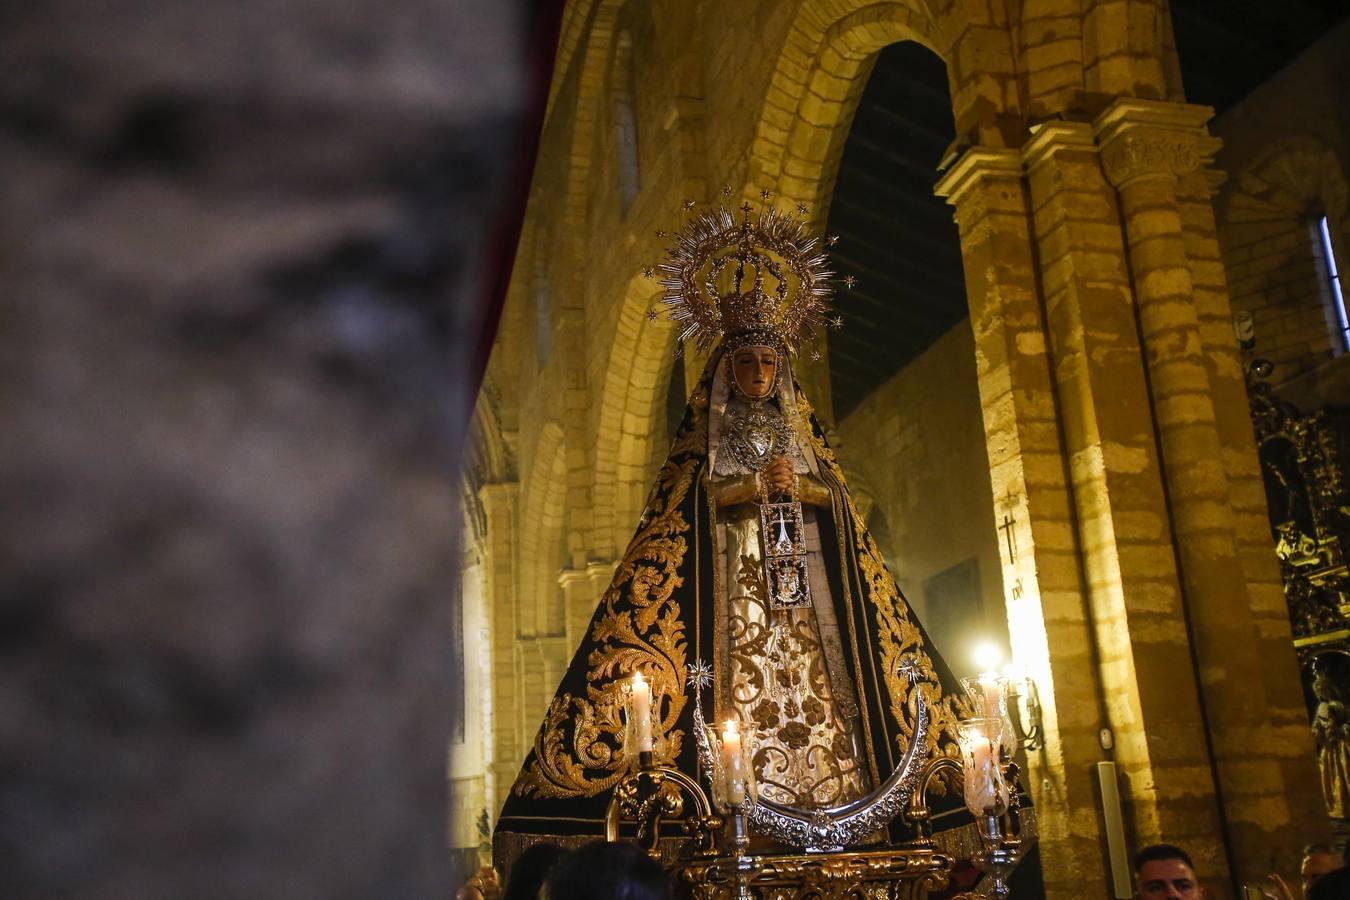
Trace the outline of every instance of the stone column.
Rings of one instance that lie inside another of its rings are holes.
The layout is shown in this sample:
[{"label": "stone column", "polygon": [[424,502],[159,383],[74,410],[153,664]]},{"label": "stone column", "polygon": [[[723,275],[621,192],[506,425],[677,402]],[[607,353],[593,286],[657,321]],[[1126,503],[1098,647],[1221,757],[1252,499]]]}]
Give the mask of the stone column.
[{"label": "stone column", "polygon": [[1076,523],[1079,530],[1107,716],[1114,736],[1113,758],[1120,767],[1136,840],[1142,845],[1166,839],[1190,848],[1200,875],[1216,888],[1223,882],[1227,867],[1187,629],[1149,403],[1148,385],[1142,369],[1128,270],[1113,191],[1103,177],[1090,125],[1061,122],[1043,125],[1021,151],[1027,170],[1061,413],[1061,425],[1070,464]]},{"label": "stone column", "polygon": [[533,746],[540,724],[543,720],[570,661],[569,655],[575,648],[567,644],[565,636],[559,635],[518,637],[514,645],[514,681],[509,685],[514,695],[512,706],[519,738],[518,751],[511,761],[511,781],[504,786],[508,790],[525,756]]},{"label": "stone column", "polygon": [[[1178,179],[1201,171],[1219,144],[1203,129],[1212,109],[1154,101],[1118,100],[1093,123],[1106,174],[1117,191],[1128,244],[1138,321],[1189,622],[1234,880],[1255,879],[1270,869],[1273,854],[1288,857],[1310,822],[1293,820],[1290,801],[1316,782],[1309,765],[1304,784],[1286,782],[1290,746],[1272,726],[1271,705],[1287,709],[1294,682],[1291,648],[1270,659],[1271,647],[1260,642],[1235,529],[1236,523],[1216,405],[1217,391],[1207,364],[1183,222]],[[1266,689],[1274,675],[1276,696]]]},{"label": "stone column", "polygon": [[[1292,643],[1288,606],[1272,542],[1264,483],[1256,449],[1242,363],[1234,335],[1231,308],[1211,197],[1221,182],[1219,174],[1202,167],[1195,172],[1178,176],[1177,188],[1205,365],[1210,379],[1220,442],[1223,448],[1236,541],[1261,658],[1266,662],[1261,671],[1266,685],[1268,725],[1272,745],[1282,756],[1293,822],[1320,823],[1325,810],[1321,795],[1310,779],[1314,751]],[[1295,865],[1294,852],[1300,849],[1291,840],[1284,848],[1287,864]]]},{"label": "stone column", "polygon": [[1027,198],[1017,152],[972,147],[939,182],[936,191],[955,206],[961,240],[996,515],[1010,635],[1016,662],[1037,680],[1044,704],[1045,747],[1030,755],[1028,779],[1038,810],[1046,884],[1050,897],[1078,898],[1086,886],[1106,884],[1104,842],[1092,766],[1102,758],[1096,735],[1102,722],[1090,627],[1082,587],[1072,509],[1031,238]]},{"label": "stone column", "polygon": [[517,708],[515,649],[518,626],[515,575],[519,489],[518,482],[486,484],[478,492],[485,516],[486,551],[484,565],[484,595],[491,636],[491,687],[490,712],[485,725],[485,740],[490,742],[487,752],[491,761],[487,774],[486,795],[494,818],[513,782],[524,754],[516,716],[511,713]]},{"label": "stone column", "polygon": [[[546,712],[555,695],[570,662],[571,655],[578,644],[570,643],[564,635],[544,636],[536,640],[541,660],[541,682],[539,692],[533,707],[526,710],[527,717],[531,723],[531,728],[537,727],[538,723],[543,721]],[[530,733],[529,739],[533,740],[534,734]]]},{"label": "stone column", "polygon": [[563,591],[565,607],[567,652],[575,650],[580,644],[598,605],[613,578],[616,562],[590,562],[584,568],[563,570],[558,579]]}]

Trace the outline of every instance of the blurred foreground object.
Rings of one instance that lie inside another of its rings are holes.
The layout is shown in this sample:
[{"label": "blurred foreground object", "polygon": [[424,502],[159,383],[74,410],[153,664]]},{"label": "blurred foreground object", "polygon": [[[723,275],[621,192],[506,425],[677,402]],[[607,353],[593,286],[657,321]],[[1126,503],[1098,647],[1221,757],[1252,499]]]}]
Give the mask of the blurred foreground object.
[{"label": "blurred foreground object", "polygon": [[476,382],[481,330],[495,315],[483,289],[484,236],[502,205],[526,104],[523,3],[257,0],[228,4],[57,1],[0,10],[0,267],[6,284],[0,304],[0,548],[0,893],[7,897],[445,897],[453,890],[446,848],[446,742],[451,738],[454,615],[448,592],[457,570],[454,466]]}]

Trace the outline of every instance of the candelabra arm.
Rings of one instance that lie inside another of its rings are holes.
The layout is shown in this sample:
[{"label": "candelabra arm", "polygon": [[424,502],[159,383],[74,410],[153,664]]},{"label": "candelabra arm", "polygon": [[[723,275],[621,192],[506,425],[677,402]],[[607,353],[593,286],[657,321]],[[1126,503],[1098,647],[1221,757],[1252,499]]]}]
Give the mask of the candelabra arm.
[{"label": "candelabra arm", "polygon": [[928,802],[928,792],[932,781],[940,772],[950,771],[959,779],[962,773],[961,762],[950,757],[940,756],[932,759],[925,765],[906,812],[906,818],[915,829],[915,845],[924,848],[931,848],[935,846],[932,838],[931,811]]},{"label": "candelabra arm", "polygon": [[1024,724],[1021,707],[1022,694],[1018,691],[1010,689],[1007,706],[1009,717],[1020,746],[1030,752],[1040,749],[1043,745],[1044,735],[1041,706],[1037,684],[1032,678],[1025,678],[1020,681],[1025,690],[1026,720]]},{"label": "candelabra arm", "polygon": [[651,752],[642,752],[639,757],[639,768],[625,776],[614,789],[606,810],[605,839],[611,842],[619,840],[621,823],[626,813],[637,821],[639,839],[649,853],[655,854],[660,836],[660,823],[664,816],[680,816],[684,810],[684,798],[689,798],[695,807],[694,820],[700,823],[711,818],[712,810],[708,797],[695,780],[673,767],[655,764]]}]

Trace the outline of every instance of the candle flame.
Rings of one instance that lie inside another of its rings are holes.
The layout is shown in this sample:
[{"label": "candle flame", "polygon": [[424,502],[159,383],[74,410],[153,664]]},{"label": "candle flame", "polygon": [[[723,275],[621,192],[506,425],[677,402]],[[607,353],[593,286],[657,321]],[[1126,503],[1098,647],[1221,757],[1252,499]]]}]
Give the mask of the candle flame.
[{"label": "candle flame", "polygon": [[737,721],[733,719],[730,719],[725,722],[724,732],[732,734],[738,734],[738,725]]},{"label": "candle flame", "polygon": [[636,686],[645,683],[645,679],[640,671],[635,671],[633,678],[633,682],[634,686]]},{"label": "candle flame", "polygon": [[998,667],[1002,654],[998,646],[990,642],[983,642],[976,647],[973,654],[974,659],[981,672],[992,674]]}]

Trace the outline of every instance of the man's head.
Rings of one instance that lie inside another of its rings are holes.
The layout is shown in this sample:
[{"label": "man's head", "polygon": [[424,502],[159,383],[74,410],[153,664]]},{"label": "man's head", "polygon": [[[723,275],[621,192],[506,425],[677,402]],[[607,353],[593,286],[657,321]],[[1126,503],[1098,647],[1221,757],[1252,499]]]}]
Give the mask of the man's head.
[{"label": "man's head", "polygon": [[1341,867],[1342,863],[1340,858],[1331,847],[1325,844],[1313,844],[1305,847],[1300,869],[1300,876],[1303,890],[1305,895],[1312,885],[1323,876]]},{"label": "man's head", "polygon": [[731,369],[734,380],[741,393],[753,400],[759,400],[769,396],[775,386],[778,370],[778,351],[769,345],[750,344],[735,348],[731,354]]},{"label": "man's head", "polygon": [[1205,897],[1204,889],[1199,886],[1191,860],[1187,853],[1178,847],[1166,844],[1159,844],[1142,848],[1135,857],[1136,894],[1142,900],[1192,900]]}]

